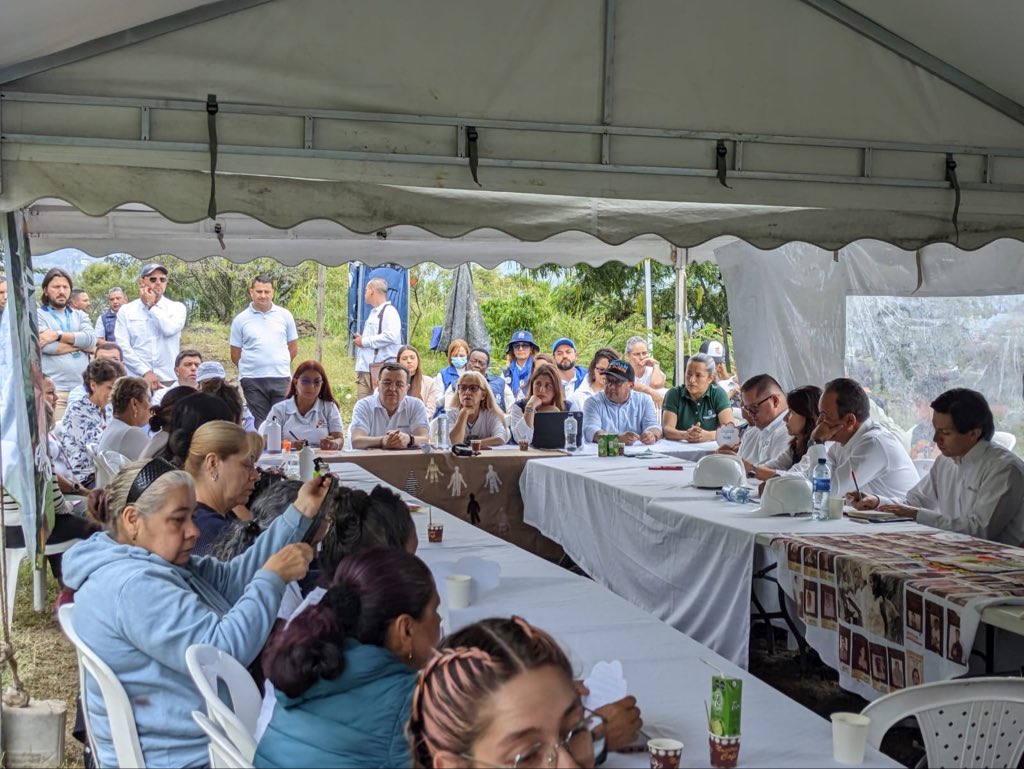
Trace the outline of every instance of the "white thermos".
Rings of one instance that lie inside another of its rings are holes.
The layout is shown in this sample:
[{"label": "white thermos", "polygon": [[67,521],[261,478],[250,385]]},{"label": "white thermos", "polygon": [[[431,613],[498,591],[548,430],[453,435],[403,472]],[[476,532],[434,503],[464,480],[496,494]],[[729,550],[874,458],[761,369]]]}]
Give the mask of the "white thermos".
[{"label": "white thermos", "polygon": [[266,452],[274,454],[281,453],[282,449],[282,433],[281,426],[275,417],[268,426],[266,436]]},{"label": "white thermos", "polygon": [[305,482],[311,480],[314,474],[314,452],[308,443],[299,451],[299,473],[300,481]]}]

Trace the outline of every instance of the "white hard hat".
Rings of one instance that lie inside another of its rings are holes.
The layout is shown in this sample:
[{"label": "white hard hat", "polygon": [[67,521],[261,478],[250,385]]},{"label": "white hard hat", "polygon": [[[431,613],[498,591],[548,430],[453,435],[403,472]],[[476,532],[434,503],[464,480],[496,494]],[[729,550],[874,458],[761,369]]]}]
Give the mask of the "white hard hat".
[{"label": "white hard hat", "polygon": [[742,460],[735,455],[721,454],[710,454],[699,460],[694,471],[694,486],[703,489],[720,489],[726,485],[743,485],[745,481],[745,470]]},{"label": "white hard hat", "polygon": [[761,506],[750,511],[751,515],[762,516],[785,515],[794,515],[812,511],[812,485],[805,477],[788,475],[780,475],[767,480],[761,498]]}]

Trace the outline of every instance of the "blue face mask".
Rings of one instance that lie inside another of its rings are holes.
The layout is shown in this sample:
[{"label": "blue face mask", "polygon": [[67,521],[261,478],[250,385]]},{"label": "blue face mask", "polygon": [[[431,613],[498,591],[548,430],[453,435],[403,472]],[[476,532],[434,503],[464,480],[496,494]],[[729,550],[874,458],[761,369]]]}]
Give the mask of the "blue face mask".
[{"label": "blue face mask", "polygon": [[454,367],[458,369],[461,369],[465,367],[468,361],[468,357],[462,356],[451,357],[451,362]]}]

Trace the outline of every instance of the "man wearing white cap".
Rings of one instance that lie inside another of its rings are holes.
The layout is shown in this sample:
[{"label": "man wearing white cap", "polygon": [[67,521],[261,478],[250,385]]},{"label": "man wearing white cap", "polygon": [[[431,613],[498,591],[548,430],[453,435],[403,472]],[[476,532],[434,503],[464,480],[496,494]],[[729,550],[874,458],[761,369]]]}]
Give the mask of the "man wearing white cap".
[{"label": "man wearing white cap", "polygon": [[587,369],[577,365],[577,352],[573,340],[568,338],[560,338],[552,345],[552,353],[562,384],[565,400],[572,398],[576,390],[587,376]]},{"label": "man wearing white cap", "polygon": [[145,378],[153,390],[175,383],[174,364],[180,348],[180,337],[186,321],[187,311],[184,304],[165,297],[168,280],[168,270],[161,264],[147,264],[141,271],[139,298],[123,306],[118,312],[115,328],[115,335],[122,349],[124,361],[128,374]]}]

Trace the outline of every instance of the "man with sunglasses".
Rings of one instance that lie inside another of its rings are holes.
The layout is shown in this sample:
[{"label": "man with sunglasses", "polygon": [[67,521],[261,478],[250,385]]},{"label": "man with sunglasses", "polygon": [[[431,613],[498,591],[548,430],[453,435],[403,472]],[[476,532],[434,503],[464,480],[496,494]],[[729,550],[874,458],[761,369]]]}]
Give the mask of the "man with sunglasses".
[{"label": "man with sunglasses", "polygon": [[187,311],[184,304],[165,297],[168,280],[168,271],[162,264],[148,264],[141,269],[139,298],[124,305],[117,314],[114,334],[122,348],[124,362],[129,375],[144,377],[154,391],[175,382],[174,364],[180,348],[180,337],[186,321]]},{"label": "man with sunglasses", "polygon": [[788,408],[785,393],[777,381],[768,374],[761,374],[745,380],[741,388],[741,411],[748,424],[739,445],[722,447],[719,452],[737,454],[747,463],[754,465],[764,464],[778,456],[788,445],[790,438],[784,421]]}]

